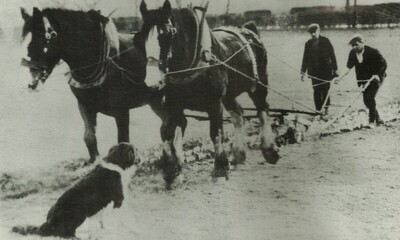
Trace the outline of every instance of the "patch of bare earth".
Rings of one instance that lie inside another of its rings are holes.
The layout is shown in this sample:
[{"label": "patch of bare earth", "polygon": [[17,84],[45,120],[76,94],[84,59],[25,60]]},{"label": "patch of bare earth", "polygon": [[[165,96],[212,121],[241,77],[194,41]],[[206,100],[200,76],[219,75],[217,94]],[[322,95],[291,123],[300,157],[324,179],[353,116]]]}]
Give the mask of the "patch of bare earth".
[{"label": "patch of bare earth", "polygon": [[[211,181],[212,159],[186,162],[183,170],[184,180],[180,188],[166,192],[159,170],[147,168],[141,171],[134,177],[122,209],[113,210],[109,207],[102,214],[106,226],[101,230],[97,217],[88,220],[77,230],[77,236],[83,239],[251,239],[317,240],[324,239],[340,240],[399,239],[400,199],[399,162],[400,122],[395,121],[384,126],[325,137],[287,146],[281,149],[282,159],[274,166],[267,164],[258,150],[249,150],[247,163],[232,171],[229,180]],[[19,199],[2,199],[0,208],[2,213],[0,235],[2,239],[40,239],[32,236],[25,237],[10,233],[12,226],[30,224],[36,225],[43,222],[48,210],[65,189],[39,189],[37,194],[31,194]]]}]

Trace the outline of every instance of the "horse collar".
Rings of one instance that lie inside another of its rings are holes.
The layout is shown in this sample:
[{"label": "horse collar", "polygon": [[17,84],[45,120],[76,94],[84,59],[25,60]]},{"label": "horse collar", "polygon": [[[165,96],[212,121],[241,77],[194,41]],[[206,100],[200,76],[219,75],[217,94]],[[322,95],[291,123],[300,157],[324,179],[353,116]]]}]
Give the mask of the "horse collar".
[{"label": "horse collar", "polygon": [[110,46],[107,39],[105,31],[105,25],[100,22],[101,35],[100,44],[101,45],[100,50],[100,54],[98,62],[94,64],[80,68],[79,70],[90,67],[90,66],[97,65],[96,69],[88,76],[80,76],[73,70],[69,71],[70,77],[68,82],[72,87],[82,89],[86,89],[102,85],[105,80],[107,71],[107,64],[110,51]]}]

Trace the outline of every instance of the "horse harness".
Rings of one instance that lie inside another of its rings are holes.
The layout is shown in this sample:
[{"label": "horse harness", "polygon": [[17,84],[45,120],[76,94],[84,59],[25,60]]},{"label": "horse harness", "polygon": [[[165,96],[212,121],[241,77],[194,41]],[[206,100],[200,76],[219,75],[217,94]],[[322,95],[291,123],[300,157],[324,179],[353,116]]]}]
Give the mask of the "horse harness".
[{"label": "horse harness", "polygon": [[[121,73],[121,78],[127,78],[128,81],[135,84],[142,84],[133,80],[129,75],[135,76],[136,74],[131,72],[120,66],[114,60],[114,56],[110,57],[111,47],[109,42],[107,38],[107,34],[105,29],[107,23],[100,22],[100,53],[98,61],[93,64],[88,65],[77,69],[73,69],[64,74],[69,77],[68,84],[74,88],[83,89],[87,89],[95,87],[100,87],[104,82],[107,77],[108,72],[113,68]],[[57,37],[59,35],[57,33],[51,25],[50,22],[46,16],[44,16],[43,20],[45,28],[45,34],[46,42],[43,50],[46,54],[49,48],[49,47]],[[40,66],[42,65],[25,59],[22,59],[21,64],[30,67],[35,67],[43,70],[38,80],[44,82],[48,78],[50,74],[45,66]],[[94,71],[87,76],[82,76],[77,73],[77,71],[97,65]]]},{"label": "horse harness", "polygon": [[[239,74],[244,75],[252,80],[252,84],[251,91],[253,92],[258,81],[259,81],[259,77],[257,69],[257,63],[254,52],[250,45],[253,41],[251,39],[247,40],[241,33],[239,30],[231,27],[221,27],[213,30],[213,32],[219,31],[223,31],[237,37],[243,43],[243,47],[225,60],[218,59],[211,51],[211,46],[202,46],[203,35],[204,33],[205,22],[204,18],[207,7],[203,8],[195,7],[195,9],[200,10],[204,12],[203,16],[198,27],[196,42],[195,52],[192,63],[188,69],[173,71],[168,71],[168,67],[165,73],[165,84],[171,83],[174,84],[184,84],[190,82],[210,68],[222,65]],[[253,75],[255,77],[250,77],[230,66],[226,62],[228,61],[237,54],[244,49],[246,49],[250,57],[252,63]],[[171,30],[172,35],[176,34],[176,29],[173,27],[166,27]],[[210,39],[215,38],[212,33],[208,31]],[[171,49],[170,48],[168,56],[171,57]]]},{"label": "horse harness", "polygon": [[99,86],[103,84],[104,80],[106,79],[106,75],[108,66],[107,61],[110,51],[110,45],[106,38],[105,27],[104,23],[100,22],[100,29],[101,33],[100,44],[100,52],[99,61],[92,65],[97,65],[95,70],[91,74],[87,76],[79,76],[75,71],[90,67],[88,66],[78,69],[72,70],[65,75],[69,75],[68,83],[72,86],[76,88],[82,89],[86,89]]}]

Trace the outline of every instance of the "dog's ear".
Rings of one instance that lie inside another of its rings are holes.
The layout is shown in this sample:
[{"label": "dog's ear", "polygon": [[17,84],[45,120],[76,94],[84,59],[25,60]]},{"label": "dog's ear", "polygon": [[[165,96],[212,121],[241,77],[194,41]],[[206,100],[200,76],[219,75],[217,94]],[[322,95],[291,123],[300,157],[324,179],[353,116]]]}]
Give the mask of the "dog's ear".
[{"label": "dog's ear", "polygon": [[135,164],[136,158],[136,149],[131,144],[127,143],[118,143],[120,144],[114,146],[110,149],[108,154],[106,158],[104,160],[109,163],[114,164],[119,166],[124,170],[129,167],[130,167]]}]

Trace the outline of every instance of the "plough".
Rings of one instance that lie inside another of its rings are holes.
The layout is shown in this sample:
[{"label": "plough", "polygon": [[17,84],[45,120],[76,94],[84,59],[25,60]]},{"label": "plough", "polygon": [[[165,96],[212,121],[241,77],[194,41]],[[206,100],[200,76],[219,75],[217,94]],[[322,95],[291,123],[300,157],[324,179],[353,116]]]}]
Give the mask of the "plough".
[{"label": "plough", "polygon": [[[276,108],[272,108],[267,111],[274,113],[275,114],[270,114],[270,117],[275,117],[279,118],[280,123],[283,123],[283,117],[286,116],[291,113],[298,114],[303,114],[313,116],[321,115],[317,112],[303,111],[299,110],[281,109]],[[189,114],[185,114],[185,116],[191,118],[195,119],[199,121],[207,121],[210,119],[206,116],[197,115]],[[249,119],[258,118],[258,115],[244,115],[243,118],[247,120]],[[257,109],[253,108],[242,108],[243,110],[248,111],[257,111]],[[230,118],[229,117],[222,120],[225,122],[229,122]]]}]

